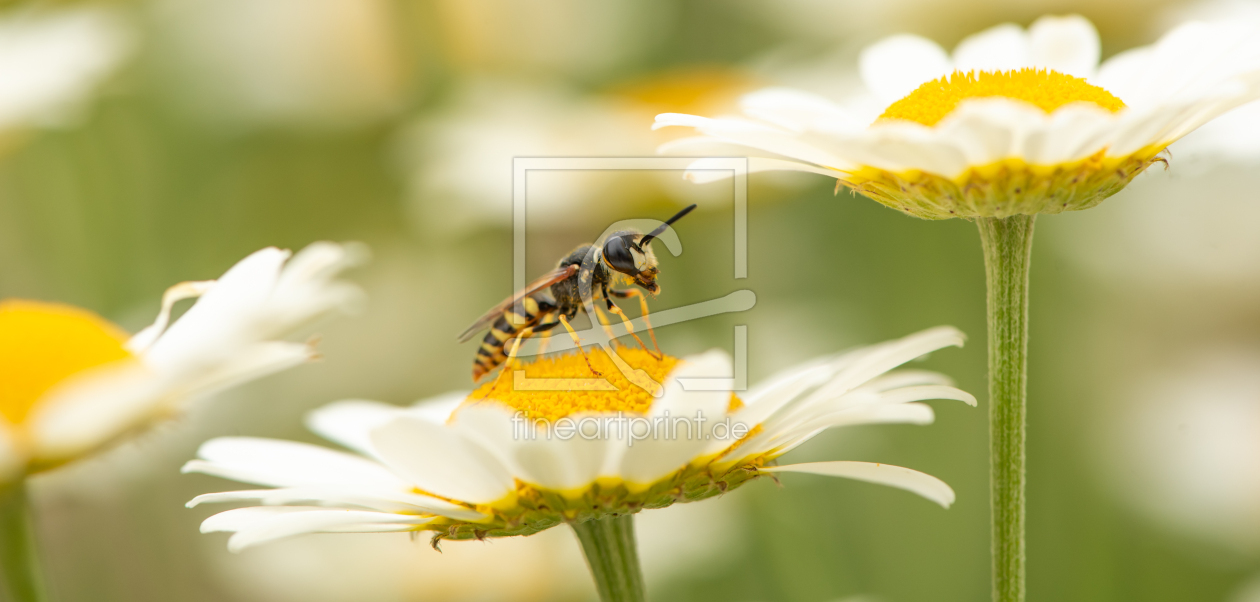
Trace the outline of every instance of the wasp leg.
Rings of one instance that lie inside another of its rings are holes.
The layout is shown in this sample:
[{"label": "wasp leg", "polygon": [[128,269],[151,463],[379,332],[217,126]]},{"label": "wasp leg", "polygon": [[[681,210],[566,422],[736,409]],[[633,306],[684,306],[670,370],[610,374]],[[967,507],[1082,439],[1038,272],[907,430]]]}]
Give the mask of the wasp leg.
[{"label": "wasp leg", "polygon": [[587,354],[582,346],[580,338],[567,319],[562,313],[558,316],[560,322],[568,332],[574,342],[575,346],[582,355],[592,373],[597,377],[602,377],[602,373],[596,370],[591,363]]},{"label": "wasp leg", "polygon": [[497,386],[506,374],[512,370],[512,365],[516,359],[522,340],[534,333],[534,329],[527,327],[517,332],[508,355],[493,383],[490,389],[482,399],[486,399],[496,390]]},{"label": "wasp leg", "polygon": [[536,326],[534,328],[534,333],[539,339],[539,345],[537,355],[540,359],[545,353],[550,342],[550,338],[554,333],[550,331],[560,323],[554,316],[554,315],[546,318]]},{"label": "wasp leg", "polygon": [[611,327],[611,321],[605,313],[597,305],[593,305],[599,323],[608,337],[610,341],[615,341],[616,336]]},{"label": "wasp leg", "polygon": [[640,290],[636,289],[628,289],[626,290],[611,290],[607,291],[608,295],[623,299],[631,297],[637,297],[641,307],[641,317],[653,343],[657,356],[657,360],[663,358],[663,354],[659,348],[655,334],[649,320],[649,310],[646,298]]},{"label": "wasp leg", "polygon": [[[647,348],[645,344],[636,333],[628,316],[617,306],[613,302],[610,298],[605,298],[607,305],[610,312],[620,317],[627,331],[639,344],[643,349],[659,361],[664,358],[658,348],[655,354]],[[654,344],[655,340],[653,336]]]}]

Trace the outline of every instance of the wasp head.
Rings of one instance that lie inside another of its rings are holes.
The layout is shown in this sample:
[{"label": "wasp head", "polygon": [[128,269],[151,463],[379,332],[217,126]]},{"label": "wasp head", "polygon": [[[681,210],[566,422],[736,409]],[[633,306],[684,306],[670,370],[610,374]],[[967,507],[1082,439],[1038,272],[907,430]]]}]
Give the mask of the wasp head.
[{"label": "wasp head", "polygon": [[655,280],[659,272],[654,254],[649,246],[638,244],[645,236],[636,232],[625,231],[615,233],[608,238],[602,249],[602,259],[610,269],[622,275],[629,281],[641,287],[654,295],[660,291],[660,287]]}]

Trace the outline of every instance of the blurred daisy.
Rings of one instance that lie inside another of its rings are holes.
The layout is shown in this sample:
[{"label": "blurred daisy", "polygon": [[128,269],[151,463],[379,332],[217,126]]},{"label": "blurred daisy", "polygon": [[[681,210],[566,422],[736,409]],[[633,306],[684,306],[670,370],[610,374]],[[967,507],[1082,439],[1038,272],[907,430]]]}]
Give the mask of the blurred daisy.
[{"label": "blurred daisy", "polygon": [[[1157,170],[1137,179],[1114,201],[1097,208],[1068,226],[1043,229],[1046,241],[1055,252],[1109,285],[1115,293],[1146,299],[1156,298],[1190,303],[1185,309],[1211,303],[1213,313],[1232,307],[1251,313],[1260,294],[1260,238],[1255,235],[1255,224],[1260,222],[1260,205],[1251,191],[1260,187],[1260,172],[1236,164],[1243,160],[1214,145],[1211,165],[1204,164],[1201,172],[1182,169],[1174,173]],[[1185,154],[1172,148],[1180,169]],[[1235,165],[1225,162],[1232,157]]]},{"label": "blurred daisy", "polygon": [[[749,79],[731,71],[714,68],[694,69],[682,72],[666,72],[644,79],[621,83],[600,94],[582,93],[563,85],[485,77],[471,78],[459,84],[444,107],[409,124],[400,134],[396,160],[408,184],[416,224],[434,236],[486,226],[507,227],[512,223],[513,159],[519,157],[616,157],[653,156],[656,147],[665,140],[643,129],[643,121],[663,110],[723,110],[750,88]],[[729,204],[730,192],[703,190],[680,181],[675,171],[593,170],[534,170],[529,173],[527,204],[531,225],[550,230],[626,218],[626,206],[659,201],[663,195],[679,203],[701,202],[712,197]]]},{"label": "blurred daisy", "polygon": [[[617,156],[628,151],[649,153],[653,145],[638,116],[630,114],[618,103],[585,96],[563,87],[478,78],[461,84],[447,108],[413,122],[401,135],[398,160],[409,182],[416,225],[432,229],[434,234],[474,228],[486,224],[507,227],[512,223],[513,161],[515,157],[568,157]],[[588,171],[542,171],[531,173],[527,201],[531,218],[544,227],[557,223],[580,223],[601,215],[601,206],[619,206],[633,183],[627,181],[626,172]],[[602,203],[588,202],[597,197]]]},{"label": "blurred daisy", "polygon": [[1109,427],[1098,431],[1104,457],[1111,460],[1098,466],[1106,471],[1101,478],[1119,497],[1150,519],[1172,531],[1245,555],[1260,554],[1260,372],[1260,354],[1253,349],[1222,346],[1178,359],[1176,368],[1138,374],[1127,392],[1119,396],[1125,402],[1111,413]]},{"label": "blurred daisy", "polygon": [[[311,344],[285,342],[282,337],[320,317],[347,306],[359,295],[358,289],[335,278],[354,258],[349,249],[330,243],[315,243],[290,259],[290,252],[269,247],[248,256],[215,281],[185,282],[166,291],[156,322],[133,336],[87,310],[61,304],[12,299],[0,301],[0,466],[3,470],[0,483],[59,466],[96,450],[180,410],[183,401],[300,364],[316,356]],[[201,298],[173,324],[170,311],[178,301]]]},{"label": "blurred daisy", "polygon": [[158,23],[157,34],[158,58],[175,85],[171,88],[194,114],[214,122],[247,127],[283,127],[316,128],[359,127],[391,116],[402,105],[407,69],[401,56],[391,4],[385,0],[162,0],[151,4]]},{"label": "blurred daisy", "polygon": [[0,17],[0,135],[25,127],[57,125],[73,121],[83,106],[130,52],[134,40],[118,15],[104,9],[82,7],[61,9],[11,10]]},{"label": "blurred daisy", "polygon": [[[1260,38],[1250,26],[1189,23],[1174,29],[1153,46],[1128,50],[1099,65],[1100,45],[1094,26],[1081,17],[1042,17],[1026,31],[1014,25],[1001,25],[964,39],[950,56],[931,40],[909,35],[893,36],[864,50],[859,61],[862,78],[882,110],[875,118],[814,95],[785,89],[770,89],[747,96],[742,104],[747,118],[713,118],[681,114],[658,115],[656,127],[687,126],[703,135],[674,143],[665,149],[712,155],[730,154],[732,148],[753,153],[752,170],[794,170],[821,174],[897,210],[922,218],[993,217],[1054,213],[1091,207],[1123,188],[1136,175],[1157,161],[1165,147],[1213,118],[1260,95]],[[727,172],[704,172],[705,160],[692,165],[694,179],[717,179]]]},{"label": "blurred daisy", "polygon": [[[574,525],[717,496],[756,478],[788,471],[852,478],[907,489],[948,508],[955,493],[941,480],[906,468],[860,462],[822,462],[778,466],[774,460],[823,431],[833,427],[882,423],[930,424],[934,412],[920,400],[955,399],[974,405],[974,397],[953,387],[940,374],[918,371],[888,372],[929,352],[964,343],[960,332],[944,326],[890,342],[811,362],[776,375],[740,399],[727,391],[705,390],[704,379],[730,379],[731,360],[718,351],[691,358],[656,360],[640,349],[620,349],[623,359],[665,385],[659,399],[627,380],[601,351],[590,358],[618,391],[539,390],[489,383],[470,395],[458,394],[404,408],[368,401],[341,401],[314,412],[307,423],[313,431],[355,452],[348,453],[296,442],[240,437],[218,438],[205,443],[184,469],[260,485],[262,489],[206,494],[191,500],[190,506],[211,502],[252,502],[260,505],[225,511],[204,521],[202,532],[232,531],[227,547],[234,551],[285,537],[314,532],[432,531],[435,546],[442,539],[460,540],[533,534],[563,523]],[[538,360],[523,366],[526,379],[582,379],[591,375],[580,355]]]}]

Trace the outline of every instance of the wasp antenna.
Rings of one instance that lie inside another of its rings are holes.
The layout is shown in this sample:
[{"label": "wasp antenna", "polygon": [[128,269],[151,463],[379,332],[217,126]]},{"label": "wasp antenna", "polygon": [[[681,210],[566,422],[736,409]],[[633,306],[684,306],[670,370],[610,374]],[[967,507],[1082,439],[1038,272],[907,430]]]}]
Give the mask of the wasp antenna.
[{"label": "wasp antenna", "polygon": [[661,234],[671,225],[689,213],[697,207],[697,204],[692,204],[679,212],[667,220],[660,226],[642,238],[639,242],[640,247],[646,247],[655,238]]}]

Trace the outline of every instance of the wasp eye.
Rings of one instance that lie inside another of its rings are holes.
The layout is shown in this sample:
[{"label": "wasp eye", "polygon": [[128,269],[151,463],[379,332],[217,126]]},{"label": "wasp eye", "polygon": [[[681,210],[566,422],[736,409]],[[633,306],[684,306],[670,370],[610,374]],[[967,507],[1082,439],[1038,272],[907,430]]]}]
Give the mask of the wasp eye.
[{"label": "wasp eye", "polygon": [[609,239],[605,244],[603,251],[604,258],[612,268],[620,272],[630,275],[637,274],[639,270],[637,269],[635,259],[626,241],[623,237],[615,237]]}]

